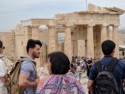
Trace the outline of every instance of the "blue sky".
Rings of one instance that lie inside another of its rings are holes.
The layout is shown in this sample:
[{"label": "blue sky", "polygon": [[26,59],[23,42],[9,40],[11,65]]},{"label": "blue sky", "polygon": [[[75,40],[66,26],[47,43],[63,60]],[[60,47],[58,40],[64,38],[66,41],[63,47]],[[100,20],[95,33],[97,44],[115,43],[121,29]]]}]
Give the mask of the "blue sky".
[{"label": "blue sky", "polygon": [[[21,20],[26,20],[34,18],[50,18],[54,17],[55,14],[60,13],[65,13],[77,11],[84,11],[86,9],[85,2],[86,0],[0,0],[0,32],[8,31],[13,29],[15,28],[17,24],[19,24]],[[87,0],[88,2],[89,3],[96,4],[94,5],[109,7],[114,7],[112,6],[118,7],[125,10],[125,0]],[[120,17],[121,18],[121,22],[120,29],[125,29],[125,14]]]}]

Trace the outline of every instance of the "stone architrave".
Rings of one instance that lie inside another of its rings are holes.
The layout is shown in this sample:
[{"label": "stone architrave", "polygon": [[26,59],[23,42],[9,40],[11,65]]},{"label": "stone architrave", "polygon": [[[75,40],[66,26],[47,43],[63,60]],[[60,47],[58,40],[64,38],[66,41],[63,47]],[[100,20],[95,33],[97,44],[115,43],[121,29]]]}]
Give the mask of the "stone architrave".
[{"label": "stone architrave", "polygon": [[70,60],[72,59],[72,40],[71,31],[71,27],[66,27],[65,32],[65,36],[64,47],[64,51],[66,55],[67,55]]},{"label": "stone architrave", "polygon": [[93,32],[93,25],[88,25],[87,28],[87,57],[89,57],[92,58],[90,57],[94,58],[94,45]]},{"label": "stone architrave", "polygon": [[119,38],[118,33],[118,25],[114,25],[113,28],[113,39],[116,45],[115,52],[114,56],[118,58],[119,58],[119,41],[118,36]]},{"label": "stone architrave", "polygon": [[48,43],[49,41],[48,48],[48,53],[50,53],[56,51],[56,47],[57,39],[57,34],[56,30],[54,26],[50,27],[49,28],[49,39]]}]

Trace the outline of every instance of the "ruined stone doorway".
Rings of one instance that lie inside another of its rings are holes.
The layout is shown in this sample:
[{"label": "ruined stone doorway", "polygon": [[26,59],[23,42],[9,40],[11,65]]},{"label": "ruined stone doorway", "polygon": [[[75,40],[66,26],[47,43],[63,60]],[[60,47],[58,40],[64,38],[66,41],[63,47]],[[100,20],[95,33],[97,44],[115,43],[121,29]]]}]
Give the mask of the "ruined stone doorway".
[{"label": "ruined stone doorway", "polygon": [[72,44],[73,52],[73,56],[76,56],[81,57],[86,56],[86,50],[87,52],[86,44],[86,40],[87,36],[86,38],[87,34],[87,27],[84,25],[76,25],[73,29],[71,34],[72,36]]}]

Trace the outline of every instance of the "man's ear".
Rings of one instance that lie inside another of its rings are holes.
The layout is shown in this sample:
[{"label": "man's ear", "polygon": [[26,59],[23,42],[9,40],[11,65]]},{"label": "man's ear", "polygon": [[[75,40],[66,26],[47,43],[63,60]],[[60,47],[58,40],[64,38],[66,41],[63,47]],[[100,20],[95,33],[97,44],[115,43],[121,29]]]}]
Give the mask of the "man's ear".
[{"label": "man's ear", "polygon": [[2,48],[0,48],[0,54],[2,52]]},{"label": "man's ear", "polygon": [[32,52],[33,50],[33,48],[29,48],[29,52]]}]

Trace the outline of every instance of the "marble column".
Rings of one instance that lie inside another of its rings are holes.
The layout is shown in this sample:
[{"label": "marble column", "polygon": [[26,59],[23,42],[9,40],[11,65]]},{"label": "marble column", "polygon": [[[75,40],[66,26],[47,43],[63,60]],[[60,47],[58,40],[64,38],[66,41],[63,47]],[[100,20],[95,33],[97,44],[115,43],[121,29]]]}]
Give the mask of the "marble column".
[{"label": "marble column", "polygon": [[114,56],[118,58],[119,58],[119,40],[118,29],[118,25],[114,25],[113,28],[113,41],[114,41],[116,45],[115,52]]},{"label": "marble column", "polygon": [[106,40],[107,40],[107,26],[106,25],[102,25],[101,30],[101,43]]},{"label": "marble column", "polygon": [[57,39],[57,34],[56,30],[54,26],[50,27],[49,28],[49,35],[48,48],[48,53],[50,53],[56,51],[56,47]]},{"label": "marble column", "polygon": [[111,26],[108,26],[107,32],[109,33],[107,33],[108,37],[109,40],[113,40],[113,31]]},{"label": "marble column", "polygon": [[87,28],[87,57],[91,57],[94,58],[94,44],[93,31],[93,26],[92,25],[88,25]]},{"label": "marble column", "polygon": [[104,55],[102,51],[101,45],[103,41],[107,40],[107,26],[106,25],[102,25],[101,28],[101,42],[100,47],[101,59]]},{"label": "marble column", "polygon": [[106,27],[107,39],[110,39],[110,33],[109,26]]},{"label": "marble column", "polygon": [[[66,55],[67,55],[70,60],[72,59],[72,54],[73,56],[72,51],[72,40],[71,31],[71,27],[66,27],[65,30],[65,36],[64,47],[64,51]],[[76,45],[77,45],[77,44],[76,43]]]}]

